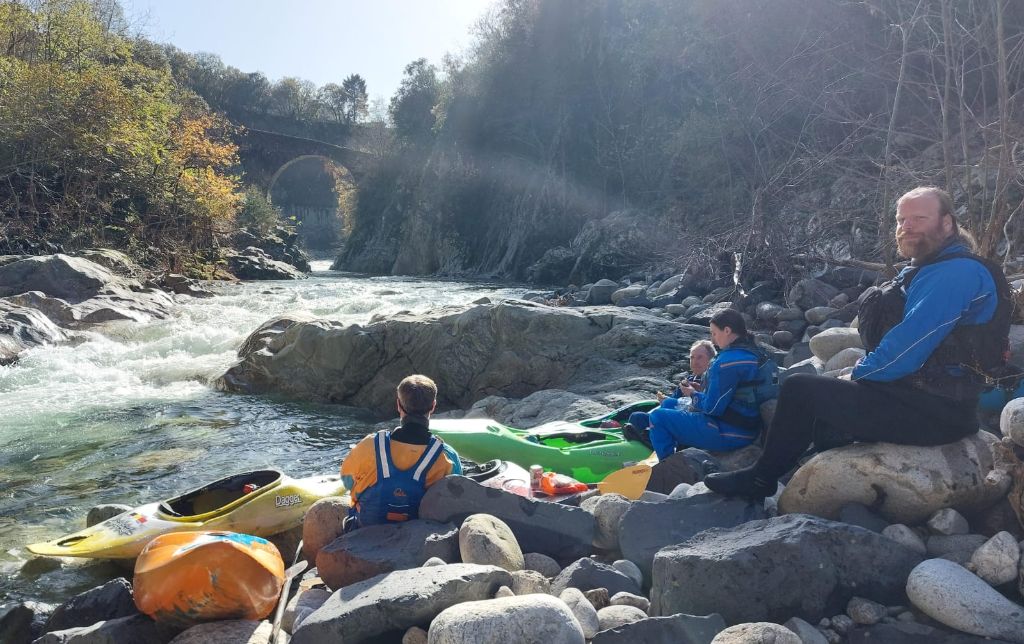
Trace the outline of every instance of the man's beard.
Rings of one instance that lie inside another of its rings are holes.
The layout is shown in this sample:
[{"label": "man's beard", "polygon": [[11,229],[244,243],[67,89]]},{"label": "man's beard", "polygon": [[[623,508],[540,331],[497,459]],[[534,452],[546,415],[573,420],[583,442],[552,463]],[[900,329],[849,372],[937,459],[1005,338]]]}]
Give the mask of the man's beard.
[{"label": "man's beard", "polygon": [[941,230],[936,230],[917,234],[910,236],[897,236],[897,245],[899,253],[902,257],[909,259],[917,259],[927,257],[938,251],[943,246],[947,239],[943,234]]}]

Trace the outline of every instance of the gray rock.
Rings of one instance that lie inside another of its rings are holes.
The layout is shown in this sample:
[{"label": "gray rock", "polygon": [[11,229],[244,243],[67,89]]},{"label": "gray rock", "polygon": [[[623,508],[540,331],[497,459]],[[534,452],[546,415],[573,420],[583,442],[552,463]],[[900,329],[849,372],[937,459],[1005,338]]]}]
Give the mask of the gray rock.
[{"label": "gray rock", "polygon": [[49,632],[33,642],[33,644],[165,644],[172,641],[178,633],[178,629],[158,624],[145,615],[136,614],[131,616],[99,621],[88,626],[76,627]]},{"label": "gray rock", "polygon": [[848,644],[1006,644],[1005,640],[996,640],[963,634],[945,632],[924,624],[905,623],[891,624],[883,623],[871,626],[857,628],[848,633],[844,641]]},{"label": "gray rock", "polygon": [[736,624],[722,631],[712,640],[712,644],[801,644],[800,638],[790,630],[776,623],[764,622]]},{"label": "gray rock", "polygon": [[450,563],[438,557],[431,557],[423,563],[423,567],[430,567],[444,565]]},{"label": "gray rock", "polygon": [[854,594],[884,602],[901,598],[906,575],[922,559],[919,554],[882,536],[862,528],[803,515],[788,515],[761,521],[753,521],[731,529],[709,529],[681,544],[663,548],[655,557],[651,593],[652,615],[668,615],[678,612],[693,614],[719,612],[731,623],[766,620],[782,621],[796,615],[813,622],[845,605]]},{"label": "gray rock", "polygon": [[267,621],[239,620],[227,620],[196,625],[190,628],[173,639],[171,644],[228,644],[268,644],[272,630],[272,624]]},{"label": "gray rock", "polygon": [[414,568],[422,565],[431,556],[423,550],[429,535],[449,533],[455,529],[453,525],[421,520],[367,526],[344,534],[320,549],[315,561],[320,576],[329,587],[335,590],[380,574],[396,570]]},{"label": "gray rock", "polygon": [[303,556],[311,562],[315,562],[319,551],[343,534],[343,523],[349,512],[352,503],[348,498],[338,497],[327,497],[314,502],[305,515],[303,521]]},{"label": "gray rock", "polygon": [[619,305],[623,300],[637,297],[644,293],[646,287],[642,286],[631,286],[619,289],[612,293],[611,298],[612,304]]},{"label": "gray rock", "polygon": [[784,307],[772,302],[762,302],[757,304],[755,310],[755,317],[759,320],[767,322],[774,322],[778,320],[779,313],[783,311]]},{"label": "gray rock", "polygon": [[43,632],[43,626],[55,607],[49,604],[31,601],[0,607],[0,642],[7,644],[27,644],[38,638]]},{"label": "gray rock", "polygon": [[779,323],[794,322],[804,322],[804,314],[802,309],[795,307],[788,307],[777,312],[776,319]]},{"label": "gray rock", "polygon": [[805,310],[827,305],[840,291],[833,286],[814,278],[799,280],[790,290],[786,300],[791,304]]},{"label": "gray rock", "polygon": [[36,346],[68,342],[72,337],[39,311],[4,300],[0,300],[0,365],[13,364],[24,350]]},{"label": "gray rock", "polygon": [[545,594],[549,594],[551,589],[551,583],[549,579],[540,573],[533,570],[519,570],[511,573],[513,579],[511,589],[517,595],[534,594],[538,593]]},{"label": "gray rock", "polygon": [[846,613],[856,624],[867,625],[875,624],[879,622],[888,615],[887,608],[883,605],[865,598],[855,597],[848,602],[846,609]]},{"label": "gray rock", "polygon": [[107,268],[86,259],[60,254],[28,257],[0,267],[0,298],[38,290],[48,296],[59,298],[72,302],[80,302],[95,296],[109,285],[121,283],[122,279]]},{"label": "gray rock", "polygon": [[701,298],[694,296],[688,296],[680,302],[681,305],[688,308],[701,303]]},{"label": "gray rock", "polygon": [[937,511],[928,521],[927,524],[929,528],[934,534],[947,536],[968,534],[970,530],[967,520],[958,512],[951,508],[945,508]]},{"label": "gray rock", "polygon": [[229,271],[238,278],[242,280],[293,280],[304,279],[308,276],[302,271],[287,263],[273,259],[267,252],[260,248],[251,246],[239,251],[226,251],[225,256]]},{"label": "gray rock", "polygon": [[610,605],[597,611],[597,615],[600,623],[600,630],[604,630],[616,628],[631,623],[646,619],[648,617],[646,612],[634,606],[626,605]]},{"label": "gray rock", "polygon": [[668,495],[667,494],[646,490],[641,495],[638,500],[643,502],[654,503],[660,503],[668,499]]},{"label": "gray rock", "polygon": [[655,294],[660,296],[674,292],[681,284],[685,276],[682,274],[677,274],[665,280],[658,288]]},{"label": "gray rock", "polygon": [[565,603],[553,597],[544,595],[529,595],[484,601],[472,601],[453,606],[440,613],[432,622],[428,634],[428,644],[463,644],[469,642],[540,642],[555,644],[583,644],[585,640],[579,624]]},{"label": "gray rock", "polygon": [[736,499],[728,499],[712,494],[699,494],[690,498],[679,500],[669,500],[659,503],[635,502],[623,516],[620,526],[619,542],[623,556],[637,565],[649,580],[651,573],[651,565],[657,552],[665,546],[681,543],[708,528],[715,527],[732,527],[750,521],[767,517],[760,505]]},{"label": "gray rock", "polygon": [[428,634],[426,630],[418,627],[410,627],[405,633],[402,638],[401,644],[428,644]]},{"label": "gray rock", "polygon": [[685,314],[688,307],[682,304],[668,304],[665,308],[666,312],[674,317],[678,317]]},{"label": "gray rock", "polygon": [[592,640],[592,644],[709,644],[719,632],[725,629],[726,624],[720,615],[697,616],[682,614],[677,614],[670,617],[657,617],[643,619],[599,632]]},{"label": "gray rock", "polygon": [[485,487],[465,477],[451,476],[430,487],[422,500],[419,513],[421,519],[460,524],[468,516],[483,511],[503,521],[512,531],[522,551],[542,553],[562,561],[569,561],[589,554],[595,531],[595,518],[578,507],[533,500],[504,491]]},{"label": "gray rock", "polygon": [[612,294],[619,289],[619,285],[611,280],[605,279],[601,279],[592,286],[587,292],[585,300],[587,305],[592,306],[608,305],[612,303]]},{"label": "gray rock", "polygon": [[633,579],[609,565],[597,562],[589,558],[583,558],[567,566],[552,582],[552,593],[558,595],[566,588],[573,587],[585,591],[597,588],[606,588],[611,595],[623,591],[634,593],[640,592],[640,588],[635,584]]},{"label": "gray rock", "polygon": [[860,443],[829,450],[815,456],[795,473],[779,500],[779,511],[785,513],[805,513],[834,519],[846,503],[857,503],[874,508],[883,517],[891,522],[912,525],[922,522],[939,509],[951,507],[971,511],[987,507],[1006,494],[1009,481],[985,480],[995,464],[991,446],[997,439],[986,432],[979,432],[955,443],[932,447],[907,446],[882,443]]},{"label": "gray rock", "polygon": [[502,586],[495,592],[494,598],[512,597],[516,595],[509,586]]},{"label": "gray rock", "polygon": [[600,630],[600,624],[598,616],[598,612],[595,608],[579,589],[573,588],[567,588],[559,594],[559,598],[565,603],[576,618],[580,625],[585,638],[589,640]]},{"label": "gray rock", "polygon": [[882,530],[883,535],[923,555],[926,554],[927,550],[925,542],[914,530],[903,524],[892,524]]},{"label": "gray rock", "polygon": [[967,565],[974,553],[986,543],[987,539],[982,535],[933,535],[928,538],[926,543],[928,556],[952,559],[962,565]]},{"label": "gray rock", "polygon": [[522,570],[525,564],[523,553],[511,529],[501,520],[487,514],[473,514],[464,520],[459,531],[459,547],[462,560],[467,563],[498,566],[510,571]]},{"label": "gray rock", "polygon": [[814,307],[805,311],[805,318],[809,324],[818,325],[823,323],[835,314],[838,313],[838,309],[828,306],[821,306],[817,307]]},{"label": "gray rock", "polygon": [[552,558],[541,553],[532,552],[524,553],[524,569],[535,571],[550,579],[551,578],[557,576],[562,570],[561,566]]},{"label": "gray rock", "polygon": [[584,595],[595,609],[595,610],[599,610],[611,604],[608,590],[605,588],[595,588],[584,592]]},{"label": "gray rock", "polygon": [[855,367],[858,361],[866,355],[866,352],[862,349],[854,347],[850,347],[842,350],[833,356],[824,364],[824,372],[836,371]]},{"label": "gray rock", "polygon": [[696,324],[704,326],[709,325],[712,318],[717,314],[722,311],[733,308],[732,302],[721,302],[704,307],[700,310],[693,313],[687,312],[687,321],[692,324]]},{"label": "gray rock", "polygon": [[776,346],[784,349],[788,349],[792,347],[795,338],[791,331],[779,330],[773,333],[771,337],[772,339],[772,343]]},{"label": "gray rock", "polygon": [[428,623],[446,608],[460,603],[490,599],[499,587],[510,585],[513,580],[508,572],[498,567],[469,564],[452,564],[444,566],[395,571],[348,586],[334,593],[321,607],[306,618],[293,633],[292,644],[316,644],[329,641],[359,641],[393,631],[403,631],[413,626]]},{"label": "gray rock", "polygon": [[989,584],[995,586],[1005,584],[1017,579],[1020,560],[1020,548],[1015,538],[1011,533],[1004,531],[995,535],[973,553],[968,568]]},{"label": "gray rock", "polygon": [[839,521],[862,527],[883,534],[885,529],[889,524],[886,520],[879,516],[868,508],[860,504],[854,503],[843,505],[839,512]]},{"label": "gray rock", "polygon": [[102,504],[91,507],[88,512],[86,520],[86,527],[90,527],[128,511],[133,510],[132,506],[121,504]]},{"label": "gray rock", "polygon": [[621,605],[632,606],[641,610],[646,615],[650,607],[650,601],[645,597],[630,593],[620,592],[610,597],[610,606]]},{"label": "gray rock", "polygon": [[802,644],[827,644],[827,640],[823,634],[815,627],[806,621],[798,617],[793,617],[785,622],[783,626],[797,635]]},{"label": "gray rock", "polygon": [[813,355],[825,363],[841,351],[848,348],[863,348],[860,337],[856,329],[838,327],[825,330],[811,338],[809,345]]},{"label": "gray rock", "polygon": [[593,543],[594,547],[607,550],[617,550],[619,546],[619,526],[621,518],[631,506],[631,502],[624,496],[617,494],[604,494],[587,499],[580,505],[583,509],[594,515],[596,522],[596,529]]},{"label": "gray rock", "polygon": [[923,562],[913,569],[907,581],[906,592],[914,606],[935,620],[957,630],[974,635],[1004,639],[1016,643],[1024,642],[1024,608],[1008,600],[982,580],[961,566],[943,559],[932,559]]},{"label": "gray rock", "polygon": [[844,635],[855,627],[855,623],[852,618],[844,614],[840,614],[831,618],[831,628],[841,635]]},{"label": "gray rock", "polygon": [[639,567],[631,561],[623,559],[613,561],[612,567],[618,570],[632,579],[636,584],[638,588],[643,587],[643,574]]},{"label": "gray rock", "polygon": [[999,422],[1001,433],[1012,440],[1016,444],[1020,446],[1024,446],[1024,398],[1015,398],[1007,403],[1002,409]]},{"label": "gray rock", "polygon": [[91,626],[97,622],[135,615],[139,612],[135,606],[132,594],[132,585],[124,578],[118,578],[77,595],[54,610],[44,626],[44,632]]},{"label": "gray rock", "polygon": [[282,629],[291,635],[303,620],[318,609],[328,600],[332,592],[321,588],[312,588],[298,594],[290,600],[282,617]]}]

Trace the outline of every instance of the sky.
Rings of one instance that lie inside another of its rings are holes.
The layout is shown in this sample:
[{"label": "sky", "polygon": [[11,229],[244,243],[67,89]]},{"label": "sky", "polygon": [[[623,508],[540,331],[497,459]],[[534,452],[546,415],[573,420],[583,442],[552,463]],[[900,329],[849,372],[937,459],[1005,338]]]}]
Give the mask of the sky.
[{"label": "sky", "polygon": [[446,52],[458,53],[467,49],[472,41],[472,28],[492,3],[488,0],[122,0],[125,12],[134,29],[159,42],[168,42],[186,51],[217,53],[225,63],[246,72],[262,71],[273,81],[288,75],[308,79],[319,85],[339,83],[350,74],[358,73],[366,80],[369,97],[390,97],[399,86],[405,65],[421,56],[438,65]]}]

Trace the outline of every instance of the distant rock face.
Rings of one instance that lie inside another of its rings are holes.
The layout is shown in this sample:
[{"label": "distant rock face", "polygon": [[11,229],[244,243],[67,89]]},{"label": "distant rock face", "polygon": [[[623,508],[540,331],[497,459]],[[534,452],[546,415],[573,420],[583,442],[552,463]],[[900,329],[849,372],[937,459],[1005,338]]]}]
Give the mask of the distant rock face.
[{"label": "distant rock face", "polygon": [[746,523],[731,529],[709,529],[680,544],[663,548],[654,558],[651,615],[722,613],[728,623],[783,621],[795,615],[814,623],[822,617],[840,612],[855,595],[888,604],[901,598],[908,572],[923,559],[920,554],[869,530],[804,515],[789,515],[771,519]]},{"label": "distant rock face", "polygon": [[915,525],[927,519],[938,510],[951,507],[965,512],[982,510],[1006,493],[1007,481],[999,482],[986,481],[986,476],[993,470],[994,462],[991,446],[997,439],[986,432],[980,432],[955,443],[933,447],[906,446],[883,443],[862,443],[829,450],[814,457],[796,472],[778,501],[781,513],[805,513],[832,519],[838,518],[840,509],[849,502],[875,508],[889,522]]},{"label": "distant rock face", "polygon": [[678,324],[638,310],[566,309],[512,300],[497,303],[445,308],[422,314],[400,313],[391,318],[364,325],[345,325],[325,320],[296,322],[283,329],[268,347],[241,354],[241,361],[216,382],[220,389],[248,393],[279,393],[303,400],[326,401],[373,408],[384,413],[394,410],[394,385],[410,373],[427,373],[438,383],[440,404],[464,409],[490,394],[521,398],[538,390],[571,388],[575,391],[601,391],[615,378],[640,378],[645,375],[663,377],[664,368],[685,357],[692,342],[706,335],[706,329]]}]

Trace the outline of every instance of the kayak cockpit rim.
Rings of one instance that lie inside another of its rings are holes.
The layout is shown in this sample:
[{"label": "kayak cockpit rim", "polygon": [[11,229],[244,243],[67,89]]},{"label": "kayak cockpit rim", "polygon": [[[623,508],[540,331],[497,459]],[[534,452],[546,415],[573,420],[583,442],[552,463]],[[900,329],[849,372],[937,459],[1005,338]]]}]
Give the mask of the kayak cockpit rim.
[{"label": "kayak cockpit rim", "polygon": [[[192,522],[202,520],[231,510],[250,500],[279,486],[284,476],[281,471],[269,469],[245,472],[228,476],[185,493],[159,503],[157,511],[159,518],[172,521]],[[247,491],[246,486],[255,486]]]}]

